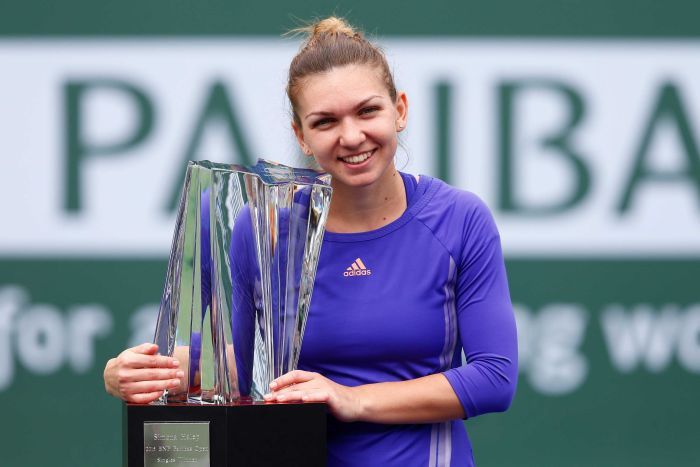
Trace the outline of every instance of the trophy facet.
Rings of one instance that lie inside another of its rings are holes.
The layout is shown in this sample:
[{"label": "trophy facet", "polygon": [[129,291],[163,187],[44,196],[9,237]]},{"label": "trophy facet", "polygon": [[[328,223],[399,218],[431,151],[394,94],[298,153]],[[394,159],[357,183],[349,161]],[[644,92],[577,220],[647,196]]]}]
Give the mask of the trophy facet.
[{"label": "trophy facet", "polygon": [[226,403],[241,400],[261,400],[272,380],[296,368],[313,289],[313,285],[331,197],[330,176],[307,169],[292,168],[260,159],[253,167],[208,162],[189,162],[177,215],[176,225],[154,340],[161,354],[176,357],[185,373],[180,388],[166,392],[159,402]]}]

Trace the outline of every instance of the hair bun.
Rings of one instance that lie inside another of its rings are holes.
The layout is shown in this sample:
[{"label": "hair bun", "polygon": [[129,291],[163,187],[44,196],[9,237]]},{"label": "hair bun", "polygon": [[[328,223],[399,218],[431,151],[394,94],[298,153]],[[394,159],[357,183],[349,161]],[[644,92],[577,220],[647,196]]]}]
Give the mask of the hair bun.
[{"label": "hair bun", "polygon": [[337,35],[343,34],[351,38],[357,37],[358,33],[353,28],[342,19],[334,16],[332,16],[317,22],[317,23],[312,26],[312,30],[310,32],[311,38],[323,35],[330,35],[334,34]]},{"label": "hair bun", "polygon": [[363,40],[364,36],[361,32],[357,31],[342,18],[333,16],[290,30],[284,35],[295,36],[300,35],[305,36],[304,44],[302,48],[314,42],[321,41],[325,38],[333,39],[333,37],[338,38],[340,35],[350,39],[356,39]]}]

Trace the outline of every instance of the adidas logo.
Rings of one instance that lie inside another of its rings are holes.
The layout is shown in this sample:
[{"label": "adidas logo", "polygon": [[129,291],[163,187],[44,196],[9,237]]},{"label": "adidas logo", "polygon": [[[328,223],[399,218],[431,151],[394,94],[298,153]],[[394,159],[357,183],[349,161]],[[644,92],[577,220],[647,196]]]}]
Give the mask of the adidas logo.
[{"label": "adidas logo", "polygon": [[366,267],[360,258],[357,258],[351,265],[351,266],[346,269],[343,274],[345,277],[356,276],[367,276],[371,275],[371,269],[366,268]]}]

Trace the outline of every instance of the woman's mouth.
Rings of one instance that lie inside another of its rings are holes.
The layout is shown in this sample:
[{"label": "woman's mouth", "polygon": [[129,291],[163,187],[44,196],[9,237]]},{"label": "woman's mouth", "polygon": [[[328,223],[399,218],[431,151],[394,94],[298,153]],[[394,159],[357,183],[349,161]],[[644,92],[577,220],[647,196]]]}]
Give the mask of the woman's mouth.
[{"label": "woman's mouth", "polygon": [[343,157],[339,157],[340,160],[350,165],[359,165],[369,159],[373,154],[375,150],[367,151],[359,154],[348,156]]}]

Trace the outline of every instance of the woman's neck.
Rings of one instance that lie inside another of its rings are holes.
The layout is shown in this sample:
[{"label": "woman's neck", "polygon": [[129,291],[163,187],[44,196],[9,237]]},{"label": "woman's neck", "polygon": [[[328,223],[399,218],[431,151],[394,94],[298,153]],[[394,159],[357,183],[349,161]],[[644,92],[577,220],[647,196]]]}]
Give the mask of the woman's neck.
[{"label": "woman's neck", "polygon": [[392,222],[400,217],[406,209],[407,203],[404,185],[401,175],[394,167],[389,167],[381,178],[371,185],[359,187],[354,187],[336,183],[332,184],[334,189],[326,229],[331,232],[342,233],[351,233],[371,231],[382,227]]}]

